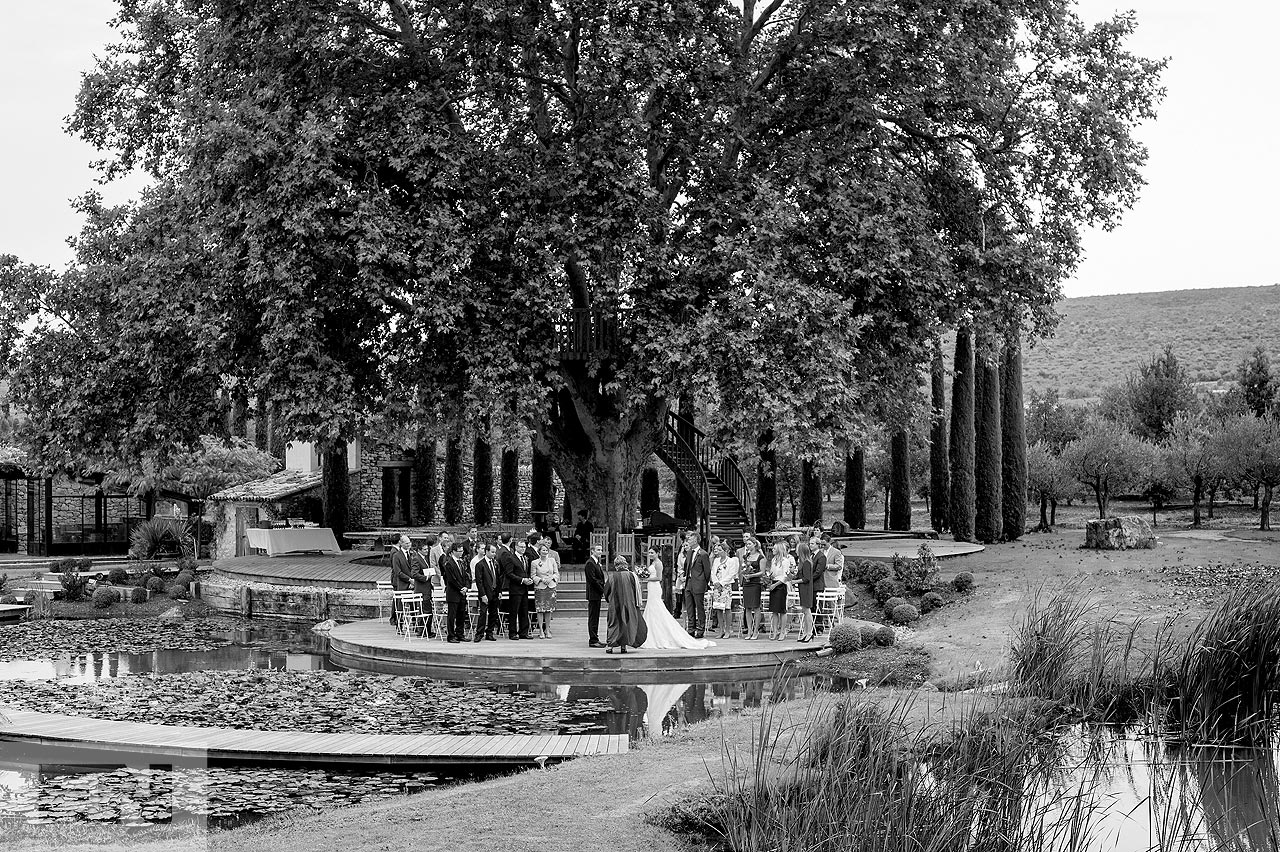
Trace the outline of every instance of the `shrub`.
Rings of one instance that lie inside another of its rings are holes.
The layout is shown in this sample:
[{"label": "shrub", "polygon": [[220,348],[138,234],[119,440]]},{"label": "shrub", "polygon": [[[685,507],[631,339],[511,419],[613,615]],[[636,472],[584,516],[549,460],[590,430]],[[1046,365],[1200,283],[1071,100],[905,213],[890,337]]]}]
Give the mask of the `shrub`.
[{"label": "shrub", "polygon": [[145,588],[153,594],[158,594],[162,592],[164,588],[164,581],[161,577],[152,575],[146,579]]},{"label": "shrub", "polygon": [[175,582],[167,587],[166,592],[168,596],[176,600],[189,600],[190,594],[188,587]]},{"label": "shrub", "polygon": [[892,627],[884,625],[878,628],[875,632],[874,643],[880,646],[886,647],[894,645],[896,639],[896,635]]},{"label": "shrub", "polygon": [[0,596],[0,605],[8,605],[17,604],[18,602],[17,598],[13,595],[5,594],[7,595]]},{"label": "shrub", "polygon": [[75,571],[70,567],[65,567],[62,572],[60,581],[64,594],[64,599],[68,601],[78,601],[83,599],[86,589],[90,582],[89,578]]},{"label": "shrub", "polygon": [[109,581],[112,585],[119,586],[125,586],[129,585],[129,576],[128,572],[124,567],[118,566],[114,566],[109,570],[108,575]]},{"label": "shrub", "polygon": [[22,603],[29,606],[34,605],[38,597],[37,591],[29,590],[22,595]]},{"label": "shrub", "polygon": [[862,579],[865,584],[873,587],[882,580],[891,577],[891,569],[884,563],[867,559],[862,565]]},{"label": "shrub", "polygon": [[863,644],[859,626],[853,622],[843,621],[833,627],[826,643],[831,646],[836,653],[845,653],[858,650]]},{"label": "shrub", "polygon": [[8,581],[8,574],[0,574],[0,592],[4,591],[7,585]]},{"label": "shrub", "polygon": [[859,636],[862,647],[868,646],[876,644],[880,626],[872,624],[859,624]]},{"label": "shrub", "polygon": [[944,606],[946,602],[944,597],[940,594],[934,591],[929,591],[922,597],[920,609],[921,613],[927,613]]},{"label": "shrub", "polygon": [[936,558],[925,542],[919,546],[917,558],[909,560],[903,560],[901,566],[895,564],[896,576],[901,580],[908,591],[914,594],[920,594],[931,588],[936,578],[938,567]]},{"label": "shrub", "polygon": [[959,572],[952,581],[952,587],[958,592],[966,592],[973,588],[974,584],[974,578],[971,572]]},{"label": "shrub", "polygon": [[184,556],[177,561],[176,568],[179,574],[184,573],[189,573],[194,575],[198,566],[197,560],[189,556]]},{"label": "shrub", "polygon": [[903,597],[896,596],[888,599],[884,602],[884,610],[887,616],[898,606],[909,602]]},{"label": "shrub", "polygon": [[101,609],[109,608],[117,599],[117,595],[112,588],[105,586],[99,586],[94,591],[92,598],[92,604],[94,608]]},{"label": "shrub", "polygon": [[194,582],[195,578],[194,574],[189,572],[180,572],[173,580],[174,583],[189,587],[192,582]]},{"label": "shrub", "polygon": [[134,527],[130,535],[131,555],[138,559],[151,560],[167,555],[188,556],[194,552],[194,541],[191,524],[181,524],[171,519],[157,517],[139,524]]},{"label": "shrub", "polygon": [[874,584],[873,593],[877,600],[882,603],[893,597],[899,597],[903,595],[904,589],[901,582],[886,576]]},{"label": "shrub", "polygon": [[91,569],[93,565],[92,559],[83,557],[72,560],[76,569],[82,572]]},{"label": "shrub", "polygon": [[890,616],[893,621],[898,624],[910,624],[918,620],[920,615],[916,607],[908,603],[903,603],[891,610]]}]

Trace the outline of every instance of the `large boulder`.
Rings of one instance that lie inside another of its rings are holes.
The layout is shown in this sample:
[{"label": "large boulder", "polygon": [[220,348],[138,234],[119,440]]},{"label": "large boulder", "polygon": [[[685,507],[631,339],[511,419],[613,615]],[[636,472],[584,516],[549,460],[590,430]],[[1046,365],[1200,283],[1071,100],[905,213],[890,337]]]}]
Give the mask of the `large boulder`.
[{"label": "large boulder", "polygon": [[1122,516],[1087,521],[1084,547],[1088,549],[1116,550],[1133,549],[1151,549],[1157,546],[1158,540],[1150,524],[1139,516]]}]

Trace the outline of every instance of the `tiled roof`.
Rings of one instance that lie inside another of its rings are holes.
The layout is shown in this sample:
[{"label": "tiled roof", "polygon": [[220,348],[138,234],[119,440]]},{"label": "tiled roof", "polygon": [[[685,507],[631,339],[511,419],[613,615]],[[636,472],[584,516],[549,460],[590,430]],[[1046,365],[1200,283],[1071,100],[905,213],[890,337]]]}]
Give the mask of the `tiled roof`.
[{"label": "tiled roof", "polygon": [[275,502],[320,486],[322,481],[322,474],[318,472],[305,472],[286,469],[265,478],[224,489],[210,496],[208,500],[219,501],[252,502]]}]

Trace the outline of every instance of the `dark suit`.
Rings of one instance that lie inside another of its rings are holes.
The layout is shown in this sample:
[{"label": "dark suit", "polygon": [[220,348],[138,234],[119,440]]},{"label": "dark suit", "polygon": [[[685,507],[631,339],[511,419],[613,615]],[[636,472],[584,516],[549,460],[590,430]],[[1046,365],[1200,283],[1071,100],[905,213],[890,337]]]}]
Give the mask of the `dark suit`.
[{"label": "dark suit", "polygon": [[596,559],[592,557],[587,559],[584,568],[586,583],[586,595],[588,603],[588,622],[589,642],[599,644],[598,632],[602,599],[605,586],[605,573],[602,567]]},{"label": "dark suit", "polygon": [[447,637],[451,640],[461,641],[465,632],[466,610],[466,593],[471,583],[470,571],[468,567],[459,564],[452,554],[448,554],[441,558],[441,572],[445,587],[445,596],[448,608]]},{"label": "dark suit", "polygon": [[474,573],[479,601],[477,622],[474,633],[474,641],[480,641],[484,637],[492,637],[499,622],[499,581],[496,568],[488,557],[482,557],[475,565]]},{"label": "dark suit", "polygon": [[414,550],[409,553],[410,573],[414,592],[421,595],[423,611],[427,614],[427,635],[434,635],[433,621],[434,615],[432,603],[432,591],[431,578],[428,572],[427,555],[418,550]]},{"label": "dark suit", "polygon": [[675,561],[680,558],[677,552],[668,563],[663,565],[661,577],[661,585],[663,602],[668,611],[676,615],[677,611],[673,593],[675,570]]},{"label": "dark suit", "polygon": [[682,552],[686,574],[684,601],[687,612],[687,629],[691,636],[699,636],[705,631],[706,621],[705,596],[710,583],[710,560],[708,552],[700,547],[695,551]]},{"label": "dark suit", "polygon": [[[408,555],[397,546],[391,550],[391,583],[393,591],[408,591],[412,585],[411,572]],[[393,625],[397,624],[399,606],[398,602],[394,602],[390,622]]]},{"label": "dark suit", "polygon": [[527,569],[521,557],[508,548],[501,547],[498,554],[498,572],[508,592],[508,633],[510,638],[529,637],[528,586],[520,582],[528,576]]},{"label": "dark suit", "polygon": [[[813,560],[813,566],[814,572],[813,585],[815,604],[819,593],[825,591],[825,577],[827,561],[825,551],[819,551],[815,556]],[[817,622],[815,618],[815,632],[817,632]]]}]

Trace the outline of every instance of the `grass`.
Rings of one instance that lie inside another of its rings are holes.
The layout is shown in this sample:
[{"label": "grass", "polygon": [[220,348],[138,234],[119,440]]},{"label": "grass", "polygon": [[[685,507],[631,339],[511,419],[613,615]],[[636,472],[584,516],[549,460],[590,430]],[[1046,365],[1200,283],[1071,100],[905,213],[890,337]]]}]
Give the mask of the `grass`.
[{"label": "grass", "polygon": [[847,686],[864,679],[869,687],[915,687],[929,679],[931,670],[929,653],[923,648],[912,645],[895,645],[890,647],[871,646],[847,653],[821,658],[811,656],[795,661],[795,671],[799,674],[812,674],[831,678],[835,687]]}]

